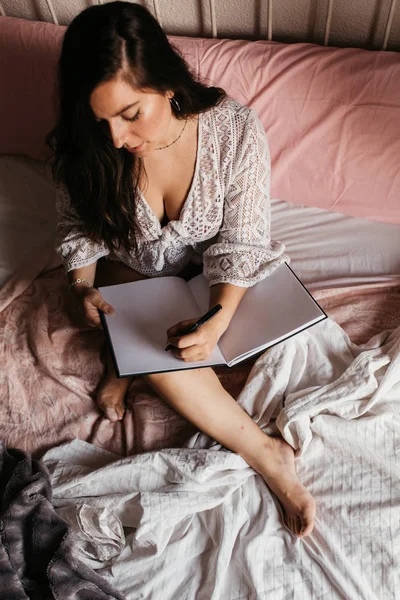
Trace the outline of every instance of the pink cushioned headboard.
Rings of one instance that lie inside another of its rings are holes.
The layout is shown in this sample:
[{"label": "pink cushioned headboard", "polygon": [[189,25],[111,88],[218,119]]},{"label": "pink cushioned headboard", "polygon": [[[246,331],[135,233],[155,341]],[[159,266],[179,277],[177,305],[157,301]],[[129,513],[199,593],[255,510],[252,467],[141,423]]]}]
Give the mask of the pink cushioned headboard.
[{"label": "pink cushioned headboard", "polygon": [[[352,215],[400,224],[400,57],[399,53],[325,47],[306,43],[290,44],[171,37],[171,41],[185,56],[191,66],[211,83],[222,87],[237,100],[255,109],[264,125],[270,146],[272,165],[271,196],[292,202],[334,210]],[[64,27],[0,16],[0,153],[30,154],[33,158],[45,158],[44,136],[54,123],[54,87],[56,68]]]}]

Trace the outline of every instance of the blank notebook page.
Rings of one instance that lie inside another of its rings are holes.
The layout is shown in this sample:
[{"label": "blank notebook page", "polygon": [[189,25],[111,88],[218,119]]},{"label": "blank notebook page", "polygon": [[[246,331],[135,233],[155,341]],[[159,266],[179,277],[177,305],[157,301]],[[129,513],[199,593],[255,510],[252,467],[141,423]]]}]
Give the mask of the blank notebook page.
[{"label": "blank notebook page", "polygon": [[160,279],[154,278],[121,285],[104,287],[100,288],[103,298],[113,306],[116,312],[113,316],[106,316],[107,324],[113,344],[114,353],[119,367],[120,375],[182,369],[224,363],[220,350],[215,349],[208,361],[186,363],[165,350],[168,328],[181,321],[200,317],[201,313],[185,281],[177,277],[164,277]]},{"label": "blank notebook page", "polygon": [[[269,277],[250,288],[239,305],[228,328],[219,341],[219,346],[227,363],[244,354],[262,347],[267,347],[301,330],[306,326],[324,319],[325,315],[285,263],[277,268]],[[207,283],[202,275],[190,281],[191,288],[200,306],[204,302]]]}]

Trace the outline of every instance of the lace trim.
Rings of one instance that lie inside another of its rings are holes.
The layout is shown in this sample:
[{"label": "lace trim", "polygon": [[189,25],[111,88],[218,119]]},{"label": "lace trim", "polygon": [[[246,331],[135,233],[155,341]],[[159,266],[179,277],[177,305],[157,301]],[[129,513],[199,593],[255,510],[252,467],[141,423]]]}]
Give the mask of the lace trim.
[{"label": "lace trim", "polygon": [[[178,220],[169,222],[163,228],[143,197],[139,197],[136,207],[136,215],[140,230],[136,235],[137,250],[128,254],[124,252],[111,255],[143,274],[150,276],[177,274],[191,259],[199,261],[199,255],[203,255],[205,274],[211,284],[226,282],[244,286],[252,285],[266,276],[279,264],[289,258],[284,253],[284,244],[270,240],[270,157],[268,145],[262,125],[253,111],[228,98],[220,105],[199,115],[198,154],[191,188]],[[66,187],[57,189],[57,206],[59,217],[57,248],[67,270],[87,265],[110,253],[104,244],[95,244],[85,237],[78,217],[71,207]]]}]

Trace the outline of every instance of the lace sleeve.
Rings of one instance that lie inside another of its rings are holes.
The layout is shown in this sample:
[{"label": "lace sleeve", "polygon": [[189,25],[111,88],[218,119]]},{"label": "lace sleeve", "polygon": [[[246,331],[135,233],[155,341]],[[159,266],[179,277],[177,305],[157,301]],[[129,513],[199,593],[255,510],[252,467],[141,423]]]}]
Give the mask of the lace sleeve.
[{"label": "lace sleeve", "polygon": [[216,241],[203,254],[204,273],[210,284],[229,283],[242,287],[250,287],[266,277],[280,264],[289,258],[284,253],[284,244],[270,240],[270,158],[268,145],[263,127],[254,112],[250,110],[235,155],[230,186],[224,200],[224,218]]},{"label": "lace sleeve", "polygon": [[66,188],[63,184],[56,188],[56,209],[58,214],[56,244],[56,249],[60,256],[63,264],[67,272],[73,269],[86,266],[95,262],[100,258],[109,254],[109,251],[104,243],[96,243],[92,241],[82,233],[82,227],[81,222],[76,212],[71,205],[70,197]]}]

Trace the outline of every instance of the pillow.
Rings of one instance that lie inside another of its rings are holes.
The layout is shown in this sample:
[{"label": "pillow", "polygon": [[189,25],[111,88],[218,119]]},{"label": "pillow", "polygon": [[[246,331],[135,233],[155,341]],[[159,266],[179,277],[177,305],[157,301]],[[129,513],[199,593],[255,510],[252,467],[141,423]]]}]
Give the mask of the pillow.
[{"label": "pillow", "polygon": [[1,89],[0,100],[0,153],[11,154],[23,154],[39,160],[49,157],[49,150],[45,143],[45,137],[55,123],[56,107],[55,83],[62,38],[65,28],[48,23],[28,21],[10,17],[0,17],[0,85]]},{"label": "pillow", "polygon": [[0,287],[14,275],[28,268],[35,270],[34,277],[46,266],[54,266],[61,263],[55,256],[55,225],[56,221],[55,202],[55,192],[50,171],[45,165],[26,157],[0,156]]},{"label": "pillow", "polygon": [[[287,201],[341,212],[361,217],[400,224],[400,53],[347,48],[333,48],[304,43],[293,44],[170,37],[171,41],[184,55],[193,69],[212,84],[223,87],[234,98],[256,110],[265,128],[270,146],[272,165],[271,195]],[[43,139],[55,122],[54,88],[56,67],[65,27],[2,16],[0,20],[0,80],[3,84],[0,99],[0,152],[25,154],[43,160],[47,152]]]},{"label": "pillow", "polygon": [[272,165],[271,196],[290,202],[332,210],[359,217],[400,224],[400,53],[347,48],[333,48],[304,43],[284,44],[273,42],[175,38],[173,42],[185,55],[198,72],[214,84],[222,87],[240,102],[255,109],[265,128],[270,148]]}]

